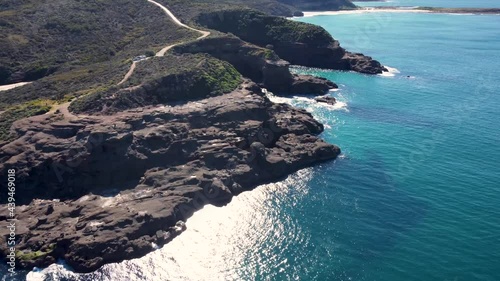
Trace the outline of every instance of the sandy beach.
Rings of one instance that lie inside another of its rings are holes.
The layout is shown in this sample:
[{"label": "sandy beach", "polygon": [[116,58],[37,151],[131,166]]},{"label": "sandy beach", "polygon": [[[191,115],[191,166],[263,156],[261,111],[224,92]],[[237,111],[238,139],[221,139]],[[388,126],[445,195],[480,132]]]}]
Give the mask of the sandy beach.
[{"label": "sandy beach", "polygon": [[304,17],[310,17],[324,15],[332,15],[353,14],[376,13],[430,13],[463,14],[494,14],[496,15],[500,14],[500,9],[494,8],[433,8],[407,7],[389,7],[385,8],[373,7],[365,8],[354,10],[330,11],[325,11],[303,12]]},{"label": "sandy beach", "polygon": [[352,14],[375,13],[426,13],[430,13],[430,11],[425,10],[409,9],[411,8],[405,9],[390,9],[392,8],[384,9],[380,9],[369,8],[365,9],[352,10],[334,11],[329,11],[307,12],[302,12],[304,13],[304,17],[308,17],[324,15],[333,15]]}]

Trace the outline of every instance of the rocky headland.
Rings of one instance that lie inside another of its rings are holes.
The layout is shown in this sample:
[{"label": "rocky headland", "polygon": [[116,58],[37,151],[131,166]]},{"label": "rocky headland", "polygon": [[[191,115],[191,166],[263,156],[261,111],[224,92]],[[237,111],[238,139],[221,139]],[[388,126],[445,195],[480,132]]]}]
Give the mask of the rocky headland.
[{"label": "rocky headland", "polygon": [[348,52],[324,29],[315,25],[292,21],[282,18],[270,16],[259,12],[245,9],[234,9],[200,14],[197,20],[202,26],[224,32],[233,34],[246,41],[267,49],[271,49],[281,58],[295,65],[328,69],[351,71],[369,74],[380,74],[388,71],[381,63],[364,54]]},{"label": "rocky headland", "polygon": [[[338,147],[326,143],[317,137],[324,129],[309,113],[284,104],[273,104],[253,82],[245,81],[238,89],[226,94],[180,105],[136,109],[111,116],[91,116],[71,120],[60,114],[36,116],[16,122],[13,127],[18,138],[0,149],[0,170],[16,169],[18,189],[23,194],[18,203],[25,204],[17,210],[18,257],[23,267],[46,266],[62,258],[78,272],[90,272],[106,263],[139,257],[153,250],[152,243],[162,245],[178,234],[175,230],[177,221],[184,221],[194,212],[206,204],[223,205],[229,203],[232,197],[257,185],[278,180],[295,171],[319,162],[334,159],[341,153]],[[0,207],[1,219],[6,219],[6,204]],[[9,231],[2,227],[0,235],[7,236]],[[1,245],[1,251],[7,252],[6,245]],[[6,200],[2,193],[2,203]]]},{"label": "rocky headland", "polygon": [[[185,34],[177,27],[171,31],[160,29],[165,34],[176,33],[167,42],[173,46],[167,55],[149,57],[133,63],[135,71],[123,83],[119,83],[130,67],[124,58],[142,46],[132,45],[115,55],[105,50],[105,58],[113,57],[113,61],[95,62],[85,65],[83,59],[57,66],[52,73],[28,85],[2,93],[0,120],[0,173],[6,174],[10,168],[16,171],[16,203],[16,247],[17,267],[27,269],[46,266],[63,258],[76,272],[91,272],[104,264],[140,257],[171,240],[182,232],[186,219],[207,204],[221,206],[230,202],[232,197],[259,185],[280,180],[298,170],[321,162],[335,159],[340,153],[339,147],[319,139],[324,127],[306,111],[284,104],[276,104],[267,99],[264,89],[280,95],[301,94],[321,96],[338,85],[323,78],[293,74],[290,70],[290,64],[376,74],[387,71],[379,62],[365,55],[348,52],[321,27],[292,21],[247,9],[234,8],[213,12],[202,10],[192,2],[185,4],[185,15],[197,14],[191,18],[197,28],[211,31],[210,36],[200,39],[192,29]],[[0,193],[0,222],[6,224],[9,218],[7,193]],[[158,34],[150,39],[142,27],[133,32],[146,38],[141,44],[151,43],[158,50],[164,48],[165,44],[157,44]],[[155,24],[149,20],[150,15],[159,16],[145,9],[136,15],[146,28]],[[273,3],[273,7],[294,7],[308,4],[304,1],[284,1]],[[334,105],[335,98],[323,96],[316,101]],[[0,248],[3,258],[11,251],[5,243]],[[98,3],[92,3],[88,10],[96,17]],[[0,236],[7,237],[10,231],[2,226]],[[174,2],[177,10],[186,1]],[[131,2],[129,8],[143,9]],[[49,29],[59,29],[59,25],[48,25]],[[53,61],[58,63],[63,60],[58,57]]]}]

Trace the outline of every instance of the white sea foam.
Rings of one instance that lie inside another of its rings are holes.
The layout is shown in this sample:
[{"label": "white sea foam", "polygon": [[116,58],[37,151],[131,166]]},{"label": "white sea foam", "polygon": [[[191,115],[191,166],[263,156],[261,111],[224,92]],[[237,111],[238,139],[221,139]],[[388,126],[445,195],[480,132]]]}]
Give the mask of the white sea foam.
[{"label": "white sea foam", "polygon": [[400,71],[398,69],[386,66],[384,66],[388,71],[389,72],[383,72],[382,74],[378,74],[381,76],[388,77],[394,77],[395,75],[400,73]]},{"label": "white sea foam", "polygon": [[332,105],[325,103],[317,102],[314,98],[310,98],[302,96],[294,96],[288,97],[276,96],[272,93],[265,90],[264,92],[268,98],[272,101],[276,103],[284,103],[292,105],[296,105],[298,103],[303,103],[307,105],[306,108],[311,106],[311,110],[321,108],[325,108],[331,110],[343,110],[347,111],[347,103],[341,101],[337,101],[334,105]]},{"label": "white sea foam", "polygon": [[[233,199],[231,203],[223,207],[208,205],[194,214],[187,222],[187,228],[184,233],[158,250],[152,252],[139,259],[126,260],[122,262],[109,264],[94,272],[86,274],[73,273],[65,262],[61,261],[41,270],[32,270],[27,277],[27,281],[50,280],[125,280],[132,281],[175,280],[210,280],[215,281],[240,280],[241,266],[228,266],[228,261],[235,265],[246,265],[245,272],[254,276],[258,274],[270,274],[274,268],[291,269],[287,259],[279,253],[274,253],[268,249],[297,247],[294,245],[303,245],[305,249],[311,247],[309,234],[304,232],[294,218],[280,212],[284,209],[298,205],[309,192],[308,184],[314,176],[313,169],[309,168],[296,172],[281,182],[259,186],[251,192],[243,193]],[[269,250],[269,255],[262,258],[261,254]],[[275,204],[269,202],[280,202]]]}]

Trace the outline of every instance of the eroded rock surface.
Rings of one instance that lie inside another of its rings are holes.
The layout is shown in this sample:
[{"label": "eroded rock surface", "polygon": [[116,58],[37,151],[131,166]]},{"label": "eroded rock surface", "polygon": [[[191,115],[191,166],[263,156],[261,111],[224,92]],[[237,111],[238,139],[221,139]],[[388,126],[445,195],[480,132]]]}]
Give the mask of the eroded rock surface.
[{"label": "eroded rock surface", "polygon": [[[317,137],[324,129],[308,112],[283,104],[273,104],[255,83],[246,81],[238,90],[223,95],[174,106],[147,107],[124,112],[111,116],[91,116],[69,119],[60,114],[39,116],[19,121],[12,126],[18,136],[16,140],[0,148],[0,172],[6,174],[6,169],[16,169],[20,205],[17,210],[18,258],[20,267],[46,266],[63,257],[77,272],[89,272],[107,263],[139,257],[151,251],[154,244],[161,245],[171,240],[183,230],[177,221],[184,221],[205,204],[224,205],[231,201],[233,196],[262,184],[278,180],[295,171],[322,161],[334,159],[340,154],[339,148],[323,141]],[[6,197],[2,192],[0,214],[6,214]],[[2,226],[0,235],[6,237],[9,231]],[[9,251],[3,243],[0,248],[4,255]],[[6,223],[6,217],[1,217],[2,224]]]}]

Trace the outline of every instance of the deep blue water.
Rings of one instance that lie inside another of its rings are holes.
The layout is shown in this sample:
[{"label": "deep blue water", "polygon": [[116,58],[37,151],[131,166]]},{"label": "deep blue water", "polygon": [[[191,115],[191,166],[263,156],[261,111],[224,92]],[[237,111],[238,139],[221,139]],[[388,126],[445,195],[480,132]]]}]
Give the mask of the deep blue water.
[{"label": "deep blue water", "polygon": [[340,85],[340,90],[330,93],[341,102],[338,107],[322,106],[305,97],[276,99],[306,108],[327,125],[323,138],[342,147],[343,156],[336,161],[301,171],[280,183],[263,186],[239,196],[224,208],[207,207],[188,220],[188,230],[165,247],[141,259],[110,265],[90,275],[75,275],[58,265],[37,273],[30,273],[29,280],[279,280],[386,281],[495,281],[500,280],[500,99],[498,81],[500,72],[500,16],[392,13],[388,14],[359,14],[311,17],[300,20],[323,26],[349,50],[366,53],[380,60],[383,64],[400,70],[394,77],[369,76],[356,73],[297,69],[301,73],[311,73],[331,79]]}]

